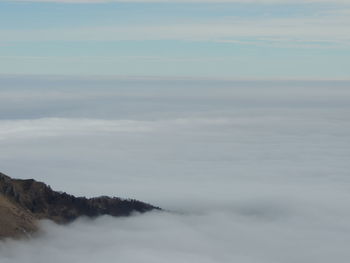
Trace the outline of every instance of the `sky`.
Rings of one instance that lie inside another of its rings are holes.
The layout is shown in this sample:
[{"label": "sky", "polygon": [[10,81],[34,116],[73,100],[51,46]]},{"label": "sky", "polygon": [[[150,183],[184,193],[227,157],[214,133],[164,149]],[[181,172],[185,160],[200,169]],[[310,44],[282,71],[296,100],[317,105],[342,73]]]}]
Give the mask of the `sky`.
[{"label": "sky", "polygon": [[350,57],[350,0],[301,0],[297,1],[279,0],[225,0],[219,1],[173,0],[161,1],[143,0],[137,1],[89,0],[0,0],[0,75],[92,75],[188,78],[263,79],[349,79]]},{"label": "sky", "polygon": [[157,212],[123,218],[101,217],[95,220],[82,218],[66,227],[45,221],[41,223],[42,232],[30,240],[16,241],[10,240],[0,241],[0,263],[44,263],[48,262],[108,263],[113,261],[135,263],[147,262],[260,263],[327,263],[331,262],[348,263],[350,256],[350,177],[350,96],[349,81],[259,81],[193,80],[137,78],[44,76],[0,76],[0,171],[14,178],[32,178],[47,183],[55,190],[86,197],[105,195],[139,199],[164,208],[167,212]]},{"label": "sky", "polygon": [[164,208],[165,212],[154,212],[123,218],[101,217],[94,220],[82,218],[67,226],[41,221],[41,231],[30,240],[0,240],[0,263],[15,263],[74,262],[81,263],[110,262],[257,263],[349,263],[350,223],[350,88],[350,0],[220,0],[138,0],[0,0],[0,172],[15,178],[30,178],[47,183],[55,190],[86,197],[105,195],[137,199]]}]

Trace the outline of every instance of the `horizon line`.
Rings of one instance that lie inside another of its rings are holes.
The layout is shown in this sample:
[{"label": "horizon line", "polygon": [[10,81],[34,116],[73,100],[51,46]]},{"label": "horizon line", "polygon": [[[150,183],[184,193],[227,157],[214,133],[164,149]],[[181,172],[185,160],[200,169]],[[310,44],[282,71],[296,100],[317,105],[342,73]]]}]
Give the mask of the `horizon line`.
[{"label": "horizon line", "polygon": [[94,75],[88,74],[6,74],[0,73],[0,78],[12,78],[16,77],[23,78],[41,78],[56,79],[54,78],[63,79],[80,79],[109,80],[142,80],[149,81],[153,80],[166,81],[164,80],[173,81],[238,81],[299,81],[314,81],[337,82],[350,82],[350,78],[321,78],[289,77],[273,77],[269,78],[249,77],[245,77],[211,76],[171,76],[143,75],[110,75],[98,74]]}]

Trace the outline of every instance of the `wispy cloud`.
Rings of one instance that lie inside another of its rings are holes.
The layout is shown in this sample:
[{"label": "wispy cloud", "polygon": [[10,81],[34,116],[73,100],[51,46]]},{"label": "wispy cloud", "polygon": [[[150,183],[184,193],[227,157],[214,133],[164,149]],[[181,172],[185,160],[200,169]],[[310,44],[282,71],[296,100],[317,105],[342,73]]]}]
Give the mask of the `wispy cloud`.
[{"label": "wispy cloud", "polygon": [[53,29],[11,30],[0,30],[0,42],[21,41],[110,41],[133,40],[172,40],[224,42],[237,41],[257,44],[262,43],[301,44],[306,42],[310,44],[327,45],[327,44],[348,45],[350,42],[350,19],[347,13],[341,13],[337,15],[297,18],[279,18],[229,19],[225,21],[213,21],[174,23],[159,25],[136,25],[88,27]]},{"label": "wispy cloud", "polygon": [[[350,47],[350,30],[349,1],[303,0],[290,1],[274,0],[238,0],[198,1],[194,0],[154,1],[159,4],[114,4],[88,5],[27,4],[32,0],[23,0],[26,4],[4,5],[0,34],[1,58],[0,71],[6,74],[50,74],[161,75],[230,76],[232,68],[239,78],[270,78],[283,74],[283,78],[322,78],[346,78],[348,65],[347,51]],[[110,3],[119,1],[77,0],[77,3]],[[29,6],[33,10],[25,16],[21,16],[17,9]],[[42,0],[48,2],[72,3],[76,0]],[[139,2],[151,2],[154,0],[140,0]],[[309,53],[310,48],[318,50]],[[167,5],[158,3],[176,3]]]},{"label": "wispy cloud", "polygon": [[349,4],[350,0],[8,0],[8,2],[50,2],[73,3],[100,3],[123,2],[138,2],[143,3],[141,2],[160,3],[260,3],[275,4],[298,3],[329,3],[333,4],[336,3],[345,4]]}]

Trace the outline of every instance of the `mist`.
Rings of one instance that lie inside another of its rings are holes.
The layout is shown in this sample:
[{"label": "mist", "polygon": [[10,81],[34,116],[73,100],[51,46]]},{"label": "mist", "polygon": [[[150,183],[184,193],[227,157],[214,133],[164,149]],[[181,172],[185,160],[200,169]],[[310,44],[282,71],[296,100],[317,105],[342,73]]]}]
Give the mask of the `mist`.
[{"label": "mist", "polygon": [[0,171],[16,178],[32,178],[49,184],[53,189],[81,196],[109,195],[142,200],[164,208],[168,212],[155,212],[123,218],[103,217],[94,220],[82,218],[67,226],[60,226],[48,221],[41,222],[42,231],[30,241],[5,240],[0,243],[0,262],[112,262],[277,262],[348,262],[350,257],[348,246],[350,242],[350,162],[350,83],[345,81],[233,81],[107,78],[40,77],[1,76],[0,81]]}]

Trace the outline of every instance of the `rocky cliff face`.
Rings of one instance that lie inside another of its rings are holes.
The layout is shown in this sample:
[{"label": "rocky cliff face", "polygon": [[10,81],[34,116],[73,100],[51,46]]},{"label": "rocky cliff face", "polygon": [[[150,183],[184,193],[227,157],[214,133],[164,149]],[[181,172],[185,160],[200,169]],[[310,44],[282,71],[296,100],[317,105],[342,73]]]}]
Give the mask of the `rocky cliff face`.
[{"label": "rocky cliff face", "polygon": [[0,174],[0,237],[17,237],[27,235],[37,230],[36,222],[40,219],[49,219],[59,223],[67,223],[72,221],[81,216],[96,217],[100,215],[123,216],[129,215],[133,212],[146,212],[155,209],[160,210],[160,208],[135,200],[127,200],[114,197],[107,197],[105,196],[93,198],[77,197],[61,192],[54,191],[48,186],[42,182],[38,182],[32,179],[27,180],[13,179],[1,173]]}]

